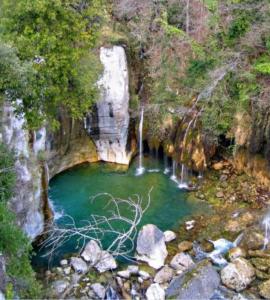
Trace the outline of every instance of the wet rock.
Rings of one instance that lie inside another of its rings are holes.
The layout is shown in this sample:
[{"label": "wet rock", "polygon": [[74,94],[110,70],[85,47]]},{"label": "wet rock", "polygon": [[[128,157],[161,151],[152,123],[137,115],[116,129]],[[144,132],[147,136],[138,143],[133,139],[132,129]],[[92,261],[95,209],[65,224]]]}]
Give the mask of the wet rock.
[{"label": "wet rock", "polygon": [[103,285],[99,283],[94,283],[96,284],[91,285],[91,287],[94,292],[98,298],[103,299],[105,298],[106,290],[103,286]]},{"label": "wet rock", "polygon": [[149,288],[147,289],[146,294],[146,299],[149,300],[165,300],[165,292],[158,283],[154,283],[156,284],[151,284]]},{"label": "wet rock", "polygon": [[246,257],[246,254],[245,250],[239,247],[233,247],[235,248],[231,248],[228,252],[228,257],[230,261],[232,261],[236,259],[237,258],[242,257]]},{"label": "wet rock", "polygon": [[158,269],[163,266],[168,253],[166,248],[165,239],[163,232],[154,225],[150,224],[143,226],[139,233],[137,241],[137,248],[136,248],[138,255],[135,257],[139,260],[147,262],[152,268]]},{"label": "wet rock", "polygon": [[169,230],[164,232],[165,242],[167,243],[172,241],[176,239],[176,234],[172,231]]},{"label": "wet rock", "polygon": [[128,270],[125,270],[117,272],[117,275],[123,278],[128,279],[129,279],[131,275],[129,271]]},{"label": "wet rock", "polygon": [[225,226],[225,230],[231,232],[239,232],[243,230],[248,226],[249,226],[254,222],[255,218],[250,212],[245,212],[236,218],[229,220],[227,224]]},{"label": "wet rock", "polygon": [[154,278],[154,282],[161,284],[169,282],[173,278],[174,274],[174,273],[173,269],[168,266],[164,266],[155,276]]},{"label": "wet rock", "polygon": [[60,295],[61,294],[68,288],[69,284],[69,282],[64,280],[60,280],[53,282],[52,287],[56,295]]},{"label": "wet rock", "polygon": [[74,257],[72,257],[70,263],[70,264],[74,270],[75,272],[80,273],[86,273],[88,271],[88,267],[84,260],[80,258]]},{"label": "wet rock", "polygon": [[222,269],[221,274],[221,279],[224,285],[238,292],[243,290],[254,280],[255,276],[255,271],[251,264],[246,260],[243,258],[238,258],[233,261],[233,262],[228,264],[225,268]]},{"label": "wet rock", "polygon": [[261,258],[257,257],[255,258],[251,258],[250,261],[256,268],[262,271],[267,271],[270,267],[270,259],[268,258]]},{"label": "wet rock", "polygon": [[205,252],[210,252],[214,250],[214,246],[213,243],[207,240],[203,240],[200,244],[201,249]]},{"label": "wet rock", "polygon": [[98,262],[97,264],[96,262],[95,268],[101,273],[111,270],[115,269],[117,268],[117,264],[115,260],[111,254],[106,251],[102,251],[101,256]]},{"label": "wet rock", "polygon": [[264,236],[259,232],[252,230],[248,230],[244,235],[241,242],[240,242],[239,246],[250,250],[257,250],[262,249],[262,248],[264,244]]},{"label": "wet rock", "polygon": [[194,265],[194,263],[190,255],[188,254],[183,253],[179,253],[174,256],[170,264],[170,266],[178,272],[183,272]]},{"label": "wet rock", "polygon": [[90,263],[92,266],[96,264],[100,259],[102,254],[102,250],[96,241],[92,240],[90,240],[85,247],[81,255],[81,256],[85,261]]},{"label": "wet rock", "polygon": [[263,297],[267,299],[270,299],[270,280],[268,280],[259,285],[259,294]]},{"label": "wet rock", "polygon": [[213,266],[207,261],[203,261],[198,264],[188,271],[179,276],[172,280],[166,292],[166,298],[171,299],[191,300],[192,299],[201,300],[210,299],[218,287],[220,282],[220,278],[217,272]]},{"label": "wet rock", "polygon": [[193,243],[189,241],[183,241],[179,243],[178,246],[179,251],[182,252],[188,251],[192,249],[193,247]]}]

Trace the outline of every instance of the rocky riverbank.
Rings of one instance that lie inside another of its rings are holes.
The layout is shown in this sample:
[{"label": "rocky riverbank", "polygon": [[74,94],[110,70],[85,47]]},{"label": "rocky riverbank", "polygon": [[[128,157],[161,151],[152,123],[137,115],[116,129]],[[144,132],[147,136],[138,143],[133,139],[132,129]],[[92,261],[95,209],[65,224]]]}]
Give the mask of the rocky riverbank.
[{"label": "rocky riverbank", "polygon": [[268,224],[267,205],[270,200],[268,191],[264,188],[259,186],[250,178],[245,175],[237,173],[228,161],[219,161],[212,164],[212,170],[206,177],[198,189],[190,194],[190,199],[195,197],[205,201],[209,201],[213,206],[213,212],[208,215],[195,216],[192,220],[186,220],[175,233],[170,231],[163,233],[154,225],[145,225],[138,234],[135,261],[131,264],[118,266],[114,258],[100,247],[94,240],[90,241],[78,257],[62,260],[60,266],[46,272],[46,281],[48,296],[58,298],[125,299],[204,299],[270,299],[270,249],[265,231]]}]

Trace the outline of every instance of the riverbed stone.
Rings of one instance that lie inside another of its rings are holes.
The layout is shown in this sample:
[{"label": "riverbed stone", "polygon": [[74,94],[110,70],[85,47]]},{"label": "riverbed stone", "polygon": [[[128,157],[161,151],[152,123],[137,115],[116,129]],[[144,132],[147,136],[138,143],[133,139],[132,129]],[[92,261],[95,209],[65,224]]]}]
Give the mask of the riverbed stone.
[{"label": "riverbed stone", "polygon": [[259,294],[263,297],[267,299],[270,299],[270,280],[268,280],[259,285]]},{"label": "riverbed stone", "polygon": [[154,282],[161,284],[169,282],[173,278],[174,274],[174,270],[168,266],[166,264],[162,269],[158,271],[154,278]]},{"label": "riverbed stone", "polygon": [[131,275],[129,271],[128,270],[124,270],[122,271],[118,271],[117,274],[119,276],[126,279],[129,279]]},{"label": "riverbed stone", "polygon": [[224,285],[238,292],[239,292],[245,289],[255,278],[255,271],[253,267],[246,259],[242,258],[238,258],[233,261],[233,262],[228,264],[226,267],[221,270],[221,279]]},{"label": "riverbed stone", "polygon": [[74,270],[75,272],[80,273],[86,273],[88,271],[88,267],[84,260],[81,258],[75,257],[71,257],[70,264]]},{"label": "riverbed stone", "polygon": [[66,259],[64,259],[60,261],[60,265],[63,266],[67,266],[68,264],[68,260]]},{"label": "riverbed stone", "polygon": [[148,272],[141,270],[140,270],[138,274],[139,274],[139,275],[143,280],[147,280],[151,278],[151,276]]},{"label": "riverbed stone", "polygon": [[115,269],[117,268],[117,264],[115,260],[111,254],[106,251],[102,251],[101,256],[98,262],[95,264],[95,268],[101,273],[111,270]]},{"label": "riverbed stone", "polygon": [[175,255],[170,263],[170,266],[178,272],[178,274],[185,271],[191,267],[194,266],[194,263],[190,255],[182,252]]},{"label": "riverbed stone", "polygon": [[71,267],[69,265],[67,268],[66,266],[63,270],[64,274],[66,275],[70,275],[71,271]]},{"label": "riverbed stone", "polygon": [[165,292],[161,286],[157,283],[155,283],[150,285],[146,292],[146,299],[149,300],[165,300]]},{"label": "riverbed stone", "polygon": [[69,284],[69,282],[65,280],[58,280],[54,282],[53,281],[52,287],[56,295],[60,295],[61,294],[68,288]]},{"label": "riverbed stone", "polygon": [[188,251],[192,249],[193,247],[193,243],[189,241],[183,241],[179,243],[178,246],[179,251],[182,252]]},{"label": "riverbed stone", "polygon": [[206,260],[199,263],[191,268],[191,269],[172,280],[166,292],[166,299],[174,299],[189,300],[193,299],[200,300],[210,299],[213,295],[215,291],[218,287],[220,283],[220,278],[217,272],[213,266]]},{"label": "riverbed stone", "polygon": [[101,258],[102,250],[96,241],[92,240],[90,240],[85,247],[81,255],[81,256],[84,260],[92,265],[92,266],[96,264]]},{"label": "riverbed stone", "polygon": [[264,240],[264,235],[260,232],[254,231],[256,230],[249,230],[245,232],[243,237],[239,245],[241,247],[251,250],[260,250],[264,246],[265,238]]},{"label": "riverbed stone", "polygon": [[94,283],[96,284],[92,284],[91,287],[94,292],[98,297],[98,298],[103,299],[105,298],[106,290],[103,286],[103,285],[99,283]]},{"label": "riverbed stone", "polygon": [[139,260],[147,262],[152,268],[158,269],[162,267],[168,254],[166,247],[164,234],[158,227],[152,224],[147,225],[143,226],[139,233],[137,241],[137,248],[136,248],[138,255],[135,257]]},{"label": "riverbed stone", "polygon": [[176,239],[176,234],[172,231],[169,230],[164,232],[165,242],[167,243],[172,241]]}]

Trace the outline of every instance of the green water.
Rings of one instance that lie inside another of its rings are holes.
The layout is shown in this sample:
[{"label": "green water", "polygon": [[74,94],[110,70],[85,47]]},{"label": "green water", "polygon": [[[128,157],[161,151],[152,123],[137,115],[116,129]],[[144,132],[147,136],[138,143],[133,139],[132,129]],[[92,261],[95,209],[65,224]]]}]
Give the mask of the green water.
[{"label": "green water", "polygon": [[[99,197],[94,202],[90,198],[100,193],[110,193],[115,197],[126,198],[136,194],[143,198],[143,205],[145,204],[149,190],[152,188],[151,197],[151,204],[144,215],[140,226],[151,223],[157,225],[161,230],[176,229],[184,218],[200,211],[208,209],[203,202],[191,202],[187,200],[187,192],[180,190],[175,182],[169,179],[170,174],[166,175],[163,173],[164,167],[162,163],[150,157],[144,157],[144,164],[147,170],[142,176],[135,176],[137,162],[134,161],[128,170],[124,171],[118,166],[110,164],[99,163],[82,165],[73,168],[58,175],[50,181],[50,186],[49,195],[54,205],[56,211],[72,216],[78,226],[83,224],[82,220],[87,220],[91,214],[102,215],[109,215],[108,198],[104,196]],[[56,251],[49,264],[55,265],[66,253],[76,252],[75,246],[77,242],[73,240]],[[44,266],[48,265],[48,258],[42,258],[41,255],[45,251],[40,251],[34,261],[35,265]],[[56,221],[59,226],[64,226],[68,219],[59,217]],[[103,241],[104,248],[111,243],[113,237],[106,237]],[[123,216],[129,216],[130,212],[125,208],[121,208]],[[151,169],[160,169],[160,172],[148,172]],[[116,226],[123,226],[123,224],[116,224]]]}]

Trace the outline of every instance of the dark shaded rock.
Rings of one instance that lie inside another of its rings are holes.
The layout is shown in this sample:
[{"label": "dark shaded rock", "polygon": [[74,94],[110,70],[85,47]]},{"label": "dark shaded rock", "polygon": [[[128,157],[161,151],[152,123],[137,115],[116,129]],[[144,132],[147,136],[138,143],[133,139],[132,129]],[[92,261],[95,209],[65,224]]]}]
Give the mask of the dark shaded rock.
[{"label": "dark shaded rock", "polygon": [[175,278],[170,284],[166,292],[166,298],[169,299],[189,300],[192,299],[201,300],[210,299],[219,285],[220,281],[220,277],[214,267],[206,259],[195,266],[195,267],[181,275]]}]

